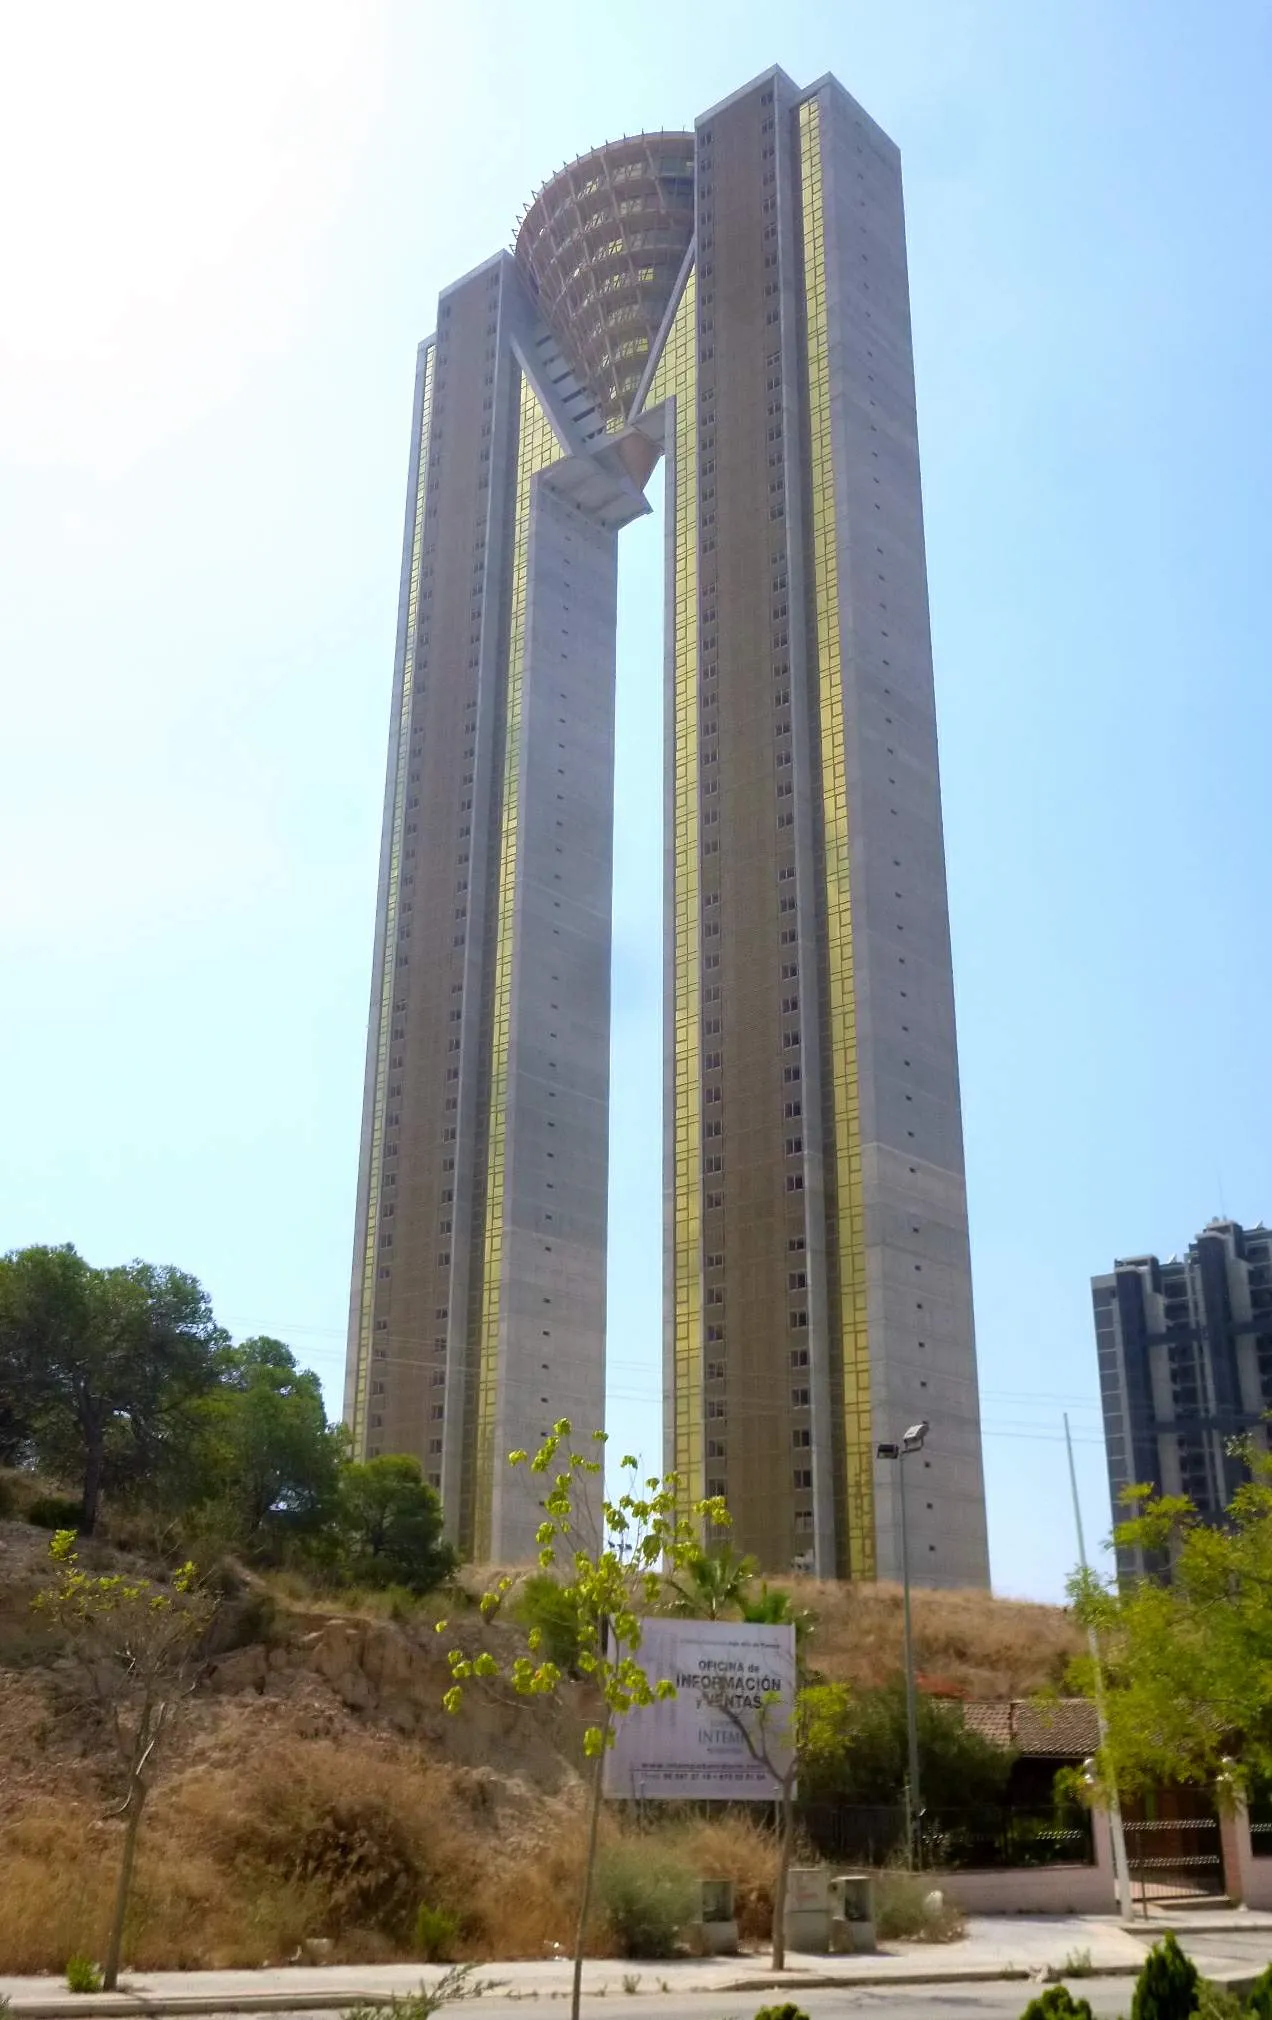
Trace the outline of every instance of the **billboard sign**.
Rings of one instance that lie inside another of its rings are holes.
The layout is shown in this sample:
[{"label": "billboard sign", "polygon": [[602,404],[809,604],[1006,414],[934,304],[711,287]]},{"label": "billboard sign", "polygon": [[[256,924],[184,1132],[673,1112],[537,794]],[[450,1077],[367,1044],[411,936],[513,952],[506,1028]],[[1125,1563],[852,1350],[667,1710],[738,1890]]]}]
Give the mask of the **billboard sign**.
[{"label": "billboard sign", "polygon": [[772,1771],[750,1751],[741,1724],[767,1755],[780,1776],[790,1770],[795,1686],[795,1632],[793,1626],[656,1617],[645,1621],[636,1659],[653,1683],[667,1678],[676,1685],[676,1696],[636,1709],[617,1722],[615,1742],[605,1761],[605,1793],[611,1797],[644,1800],[773,1800],[780,1792]]}]

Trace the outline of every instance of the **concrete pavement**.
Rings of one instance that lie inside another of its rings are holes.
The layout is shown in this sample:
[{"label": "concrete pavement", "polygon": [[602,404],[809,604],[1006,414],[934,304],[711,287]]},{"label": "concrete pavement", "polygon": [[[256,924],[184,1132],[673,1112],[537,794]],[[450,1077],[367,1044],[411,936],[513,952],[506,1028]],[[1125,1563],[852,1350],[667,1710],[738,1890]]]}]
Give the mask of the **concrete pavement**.
[{"label": "concrete pavement", "polygon": [[[625,1996],[661,2001],[700,1994],[732,1995],[735,2002],[777,1987],[799,1991],[827,1988],[950,1985],[1039,1977],[1079,1958],[1086,1968],[1120,1977],[1137,1971],[1146,1945],[1110,1918],[969,1918],[964,1939],[943,1945],[890,1943],[872,1956],[790,1955],[785,1973],[774,1974],[765,1951],[733,1958],[680,1959],[648,1964],[596,1959],[585,1963],[584,1990],[589,2000]],[[418,1964],[290,1966],[248,1971],[126,1972],[126,1988],[113,1995],[72,1995],[53,1977],[0,1978],[0,1995],[10,1999],[14,2020],[61,2020],[91,2014],[199,2014],[320,2011],[344,2007],[357,2000],[382,2001],[437,1981],[443,1967]],[[567,1959],[482,1964],[475,1975],[499,1984],[481,2003],[484,2009],[499,2000],[567,1998],[571,1968]]]}]

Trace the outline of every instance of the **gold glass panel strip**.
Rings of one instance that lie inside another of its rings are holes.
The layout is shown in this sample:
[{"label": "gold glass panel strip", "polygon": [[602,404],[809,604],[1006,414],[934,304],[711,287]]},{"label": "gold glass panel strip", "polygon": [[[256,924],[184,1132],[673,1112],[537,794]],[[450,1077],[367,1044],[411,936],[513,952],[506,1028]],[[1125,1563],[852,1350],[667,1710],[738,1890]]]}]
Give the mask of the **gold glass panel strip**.
[{"label": "gold glass panel strip", "polygon": [[435,345],[429,343],[425,357],[404,649],[404,661],[390,832],[390,854],[376,1047],[366,1229],[359,1307],[359,1323],[352,1442],[356,1456],[366,1456],[377,1259],[378,1253],[389,1055],[396,976],[397,925],[402,864],[416,641],[418,630],[421,553],[428,484],[428,450],[433,400]]},{"label": "gold glass panel strip", "polygon": [[696,282],[691,270],[645,402],[647,409],[674,399],[672,482],[668,509],[673,515],[674,580],[671,585],[674,686],[670,732],[673,738],[674,1072],[673,1272],[674,1323],[673,1449],[666,1459],[678,1477],[681,1510],[705,1495],[702,1299],[702,1102],[700,1032],[700,909],[698,691],[698,499]]},{"label": "gold glass panel strip", "polygon": [[563,453],[550,422],[527,376],[520,374],[520,388],[506,693],[506,732],[498,872],[485,1222],[474,1460],[475,1494],[473,1547],[478,1562],[489,1557],[491,1546],[502,1276],[505,1242],[505,1173],[515,907],[519,820],[522,711],[528,600],[528,571],[533,478]]},{"label": "gold glass panel strip", "polygon": [[802,221],[809,399],[812,531],[825,864],[836,1207],[839,1349],[842,1359],[844,1410],[844,1467],[848,1570],[853,1577],[872,1579],[876,1571],[872,1436],[850,877],[850,840],[842,683],[841,628],[831,415],[820,104],[813,98],[800,105]]}]

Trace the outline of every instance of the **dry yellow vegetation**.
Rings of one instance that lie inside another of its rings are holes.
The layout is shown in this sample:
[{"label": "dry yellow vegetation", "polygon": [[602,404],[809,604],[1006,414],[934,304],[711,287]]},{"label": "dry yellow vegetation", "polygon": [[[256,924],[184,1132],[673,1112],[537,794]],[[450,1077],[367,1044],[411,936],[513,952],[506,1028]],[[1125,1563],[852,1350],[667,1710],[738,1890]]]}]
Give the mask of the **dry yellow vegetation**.
[{"label": "dry yellow vegetation", "polygon": [[[441,1711],[446,1646],[486,1633],[471,1611],[443,1638],[432,1631],[441,1603],[401,1623],[384,1618],[382,1606],[344,1607],[275,1585],[275,1617],[215,1661],[208,1685],[192,1703],[144,1822],[125,1960],[135,1968],[245,1966],[288,1961],[313,1937],[331,1938],[337,1960],[411,1958],[415,1915],[422,1902],[456,1917],[458,1957],[536,1957],[571,1944],[583,1849],[580,1738],[589,1707],[581,1689],[569,1688],[558,1704],[518,1700],[497,1685],[476,1693],[458,1721]],[[0,1971],[60,1971],[71,1952],[101,1949],[120,1844],[96,1770],[103,1753],[32,1630],[29,1598],[43,1578],[47,1538],[15,1522],[0,1527]],[[1078,1642],[1062,1611],[968,1592],[916,1594],[918,1660],[932,1683],[973,1696],[1019,1695],[1057,1681]],[[897,1591],[782,1581],[817,1617],[809,1658],[824,1674],[866,1686],[883,1682],[900,1667],[901,1617]],[[771,1916],[772,1841],[744,1816],[678,1816],[659,1813],[657,1843],[699,1873],[734,1879],[744,1935],[762,1940]],[[591,1948],[612,1954],[613,1936],[598,1913]],[[604,1827],[611,1838],[639,1827],[610,1814]],[[494,1633],[519,1639],[517,1627],[499,1624]]]}]

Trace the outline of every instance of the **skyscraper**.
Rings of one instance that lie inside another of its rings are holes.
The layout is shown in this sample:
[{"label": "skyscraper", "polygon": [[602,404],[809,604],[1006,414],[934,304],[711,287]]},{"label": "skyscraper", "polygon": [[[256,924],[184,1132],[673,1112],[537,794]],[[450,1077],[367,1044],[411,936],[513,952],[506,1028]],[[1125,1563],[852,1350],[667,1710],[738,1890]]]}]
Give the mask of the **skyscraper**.
[{"label": "skyscraper", "polygon": [[[1267,1441],[1265,1414],[1272,1405],[1272,1230],[1219,1219],[1208,1224],[1183,1255],[1163,1261],[1149,1254],[1116,1261],[1112,1272],[1091,1279],[1110,1489],[1116,1518],[1121,1494],[1130,1485],[1148,1483],[1167,1495],[1187,1495],[1206,1519],[1219,1520],[1247,1471],[1230,1442],[1253,1431]],[[1119,1571],[1137,1575],[1151,1568],[1141,1550],[1118,1549]]]},{"label": "skyscraper", "polygon": [[891,142],[831,77],[803,92],[775,69],[700,117],[693,132],[646,135],[596,150],[554,175],[523,215],[515,245],[443,293],[436,336],[420,347],[367,1072],[346,1403],[357,1449],[416,1451],[439,1486],[460,1545],[485,1558],[526,1557],[537,1513],[531,1484],[499,1463],[565,1413],[584,1431],[602,1423],[616,542],[660,456],[666,460],[665,1454],[687,1497],[725,1493],[738,1545],[778,1570],[801,1560],[828,1576],[898,1576],[896,1471],[874,1449],[920,1418],[933,1424],[910,1499],[912,1573],[926,1583],[983,1584],[987,1568],[961,1132],[899,160]]}]

